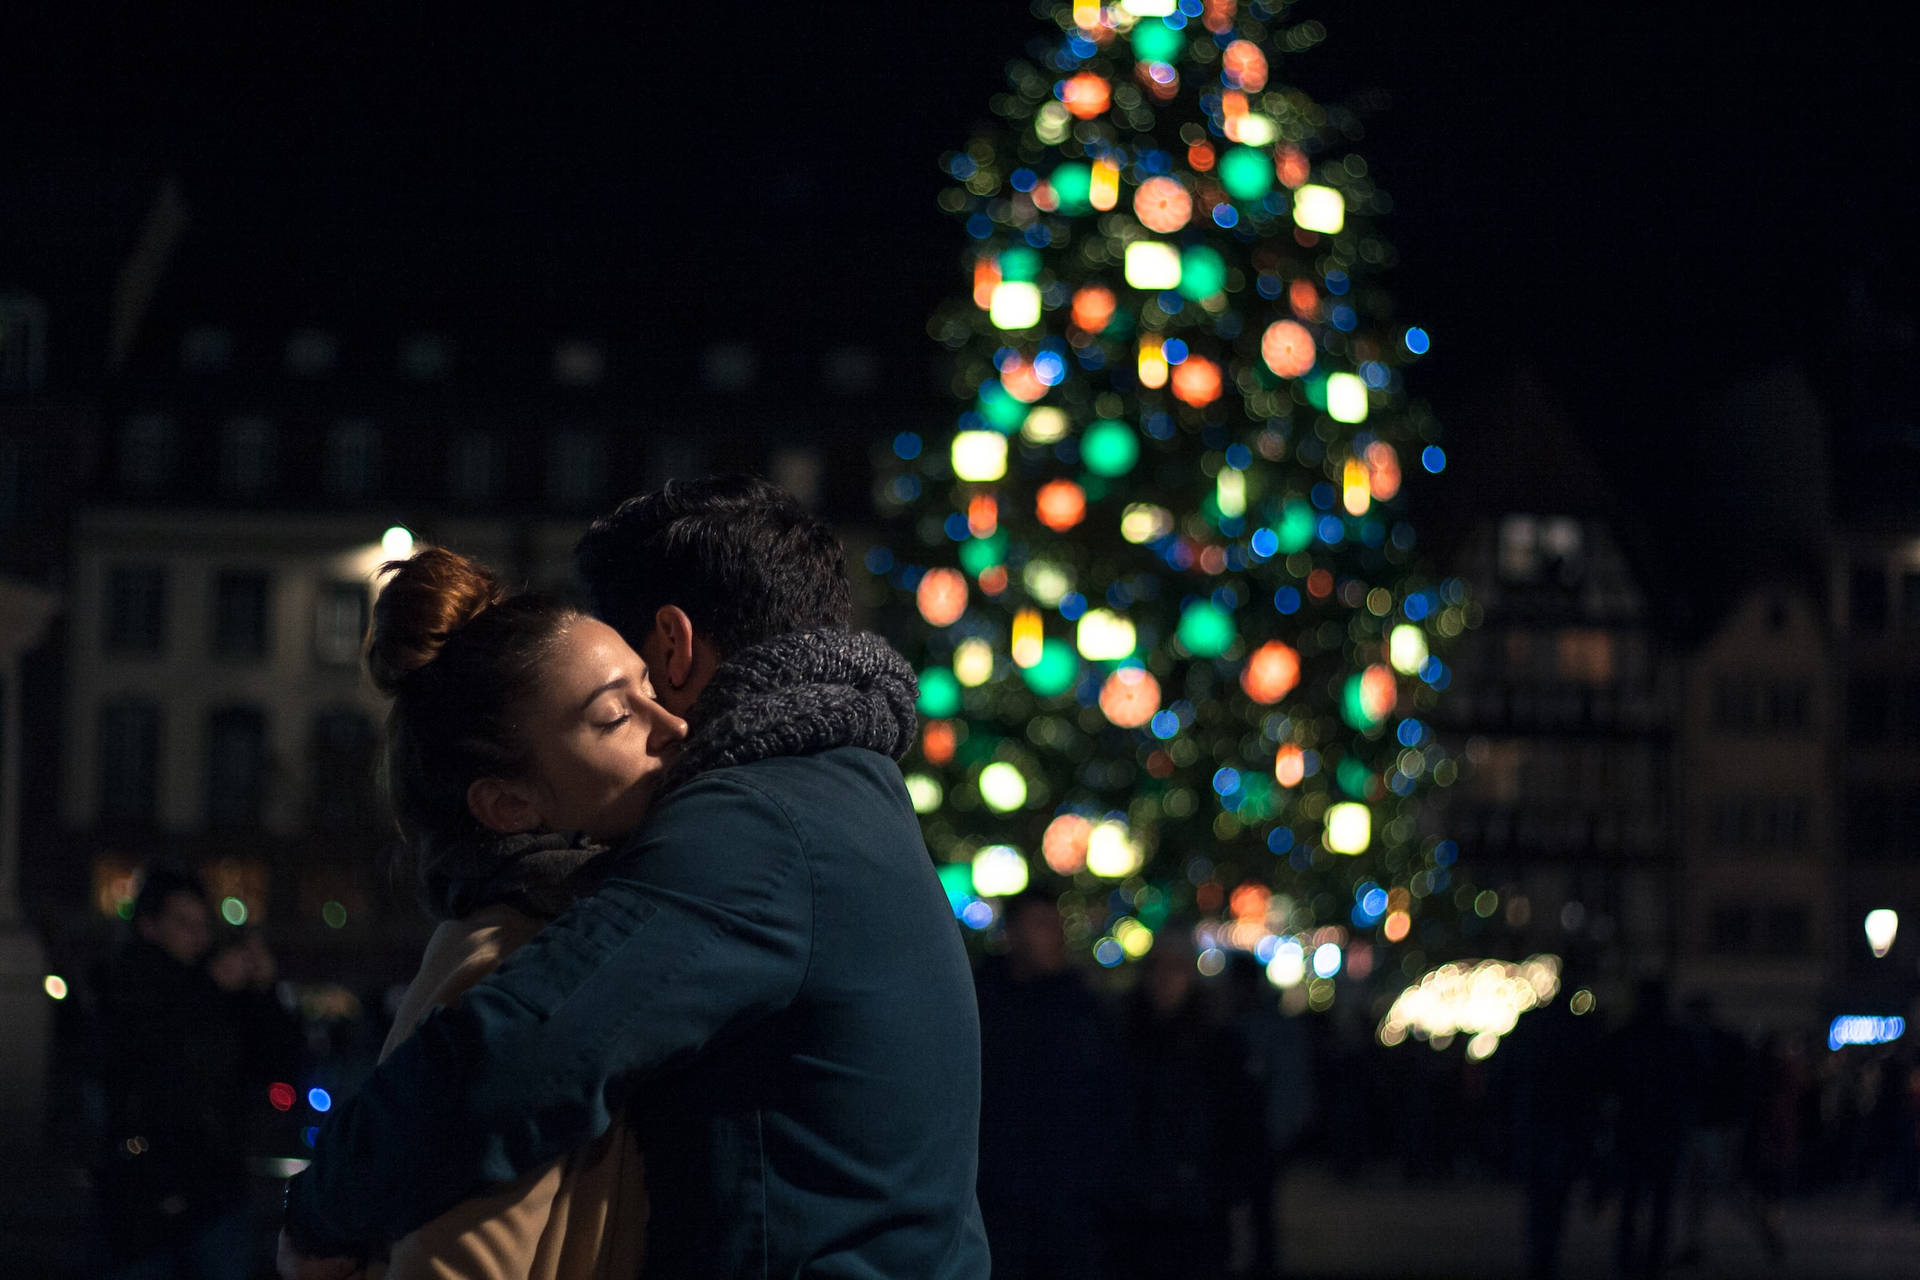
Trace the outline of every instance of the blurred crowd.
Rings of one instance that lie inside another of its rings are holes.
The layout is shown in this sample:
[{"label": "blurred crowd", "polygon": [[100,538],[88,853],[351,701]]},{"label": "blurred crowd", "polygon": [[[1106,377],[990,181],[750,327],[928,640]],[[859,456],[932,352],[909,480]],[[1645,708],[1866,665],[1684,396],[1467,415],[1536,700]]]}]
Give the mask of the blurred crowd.
[{"label": "blurred crowd", "polygon": [[[1356,1000],[1328,1013],[1288,1016],[1254,958],[1231,954],[1219,976],[1204,977],[1177,929],[1164,930],[1123,987],[1077,963],[1051,897],[1031,892],[1002,903],[1003,944],[977,970],[983,1061],[979,1196],[1000,1280],[1107,1276],[1146,1280],[1275,1276],[1284,1248],[1282,1177],[1300,1159],[1355,1177],[1388,1167],[1410,1181],[1514,1179],[1523,1189],[1529,1275],[1555,1276],[1564,1224],[1572,1212],[1614,1211],[1620,1273],[1646,1276],[1697,1261],[1714,1224],[1737,1223],[1768,1256],[1781,1260],[1780,1204],[1792,1194],[1843,1188],[1876,1198],[1887,1212],[1920,1217],[1920,1055],[1900,1043],[1835,1051],[1810,1038],[1741,1036],[1697,998],[1675,1008],[1660,982],[1644,982],[1621,1009],[1594,1008],[1561,997],[1524,1016],[1491,1057],[1472,1061],[1463,1044],[1379,1046]],[[272,1238],[271,1186],[309,1146],[324,1109],[365,1076],[391,1016],[391,991],[334,1007],[302,1006],[259,935],[219,924],[200,885],[184,870],[150,868],[122,945],[98,963],[69,1004],[55,1121],[65,1146],[88,1166],[96,1195],[95,1272],[121,1279],[255,1276]]]}]

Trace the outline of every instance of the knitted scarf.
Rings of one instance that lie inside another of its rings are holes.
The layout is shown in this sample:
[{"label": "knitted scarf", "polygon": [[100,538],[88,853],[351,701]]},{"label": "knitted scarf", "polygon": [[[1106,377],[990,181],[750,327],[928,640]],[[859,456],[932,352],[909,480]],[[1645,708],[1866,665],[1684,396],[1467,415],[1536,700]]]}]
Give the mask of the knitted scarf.
[{"label": "knitted scarf", "polygon": [[458,919],[486,906],[505,904],[534,916],[552,918],[562,913],[580,895],[590,892],[605,868],[595,861],[607,848],[587,842],[584,837],[549,832],[502,834],[476,828],[457,836],[429,841],[419,854],[419,887],[425,907],[436,919]]},{"label": "knitted scarf", "polygon": [[869,633],[822,629],[788,633],[744,649],[720,663],[688,715],[690,734],[678,760],[671,766],[660,788],[662,796],[706,771],[776,757],[814,754],[846,745],[871,749],[897,760],[909,749],[915,737],[917,685],[911,665],[883,640]]}]

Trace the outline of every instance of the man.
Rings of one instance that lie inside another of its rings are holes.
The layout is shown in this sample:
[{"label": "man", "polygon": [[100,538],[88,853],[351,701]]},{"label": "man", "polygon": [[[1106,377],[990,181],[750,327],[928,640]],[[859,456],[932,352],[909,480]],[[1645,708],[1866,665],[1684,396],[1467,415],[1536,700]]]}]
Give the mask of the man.
[{"label": "man", "polygon": [[597,610],[645,657],[662,703],[688,718],[693,732],[650,820],[615,857],[607,880],[453,1008],[436,1012],[326,1124],[311,1169],[290,1186],[280,1268],[286,1277],[340,1275],[363,1242],[399,1237],[485,1186],[529,1171],[598,1135],[624,1107],[647,1147],[650,1193],[648,1276],[985,1277],[988,1259],[974,1194],[979,1092],[978,1027],[966,959],[895,765],[913,733],[911,668],[881,642],[845,631],[849,609],[843,554],[830,532],[774,486],[744,476],[678,484],[630,501],[588,530],[576,558]]},{"label": "man", "polygon": [[200,882],[183,868],[157,862],[146,867],[134,905],[132,935],[114,960],[102,985],[101,1082],[107,1113],[107,1146],[93,1179],[115,1276],[190,1280],[241,1280],[252,1273],[255,1222],[248,1210],[247,1143],[253,1111],[264,1100],[267,1081],[292,1074],[299,1053],[298,1027],[272,996],[272,960],[258,940],[227,948],[210,963],[213,941],[210,907]]}]

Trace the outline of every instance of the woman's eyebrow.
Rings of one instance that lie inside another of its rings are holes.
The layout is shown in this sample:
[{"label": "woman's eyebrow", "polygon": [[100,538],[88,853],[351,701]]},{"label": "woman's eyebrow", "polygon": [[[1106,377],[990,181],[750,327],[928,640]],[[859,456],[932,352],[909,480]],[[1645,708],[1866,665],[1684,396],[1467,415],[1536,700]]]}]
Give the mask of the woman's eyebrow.
[{"label": "woman's eyebrow", "polygon": [[606,692],[624,687],[631,683],[631,677],[626,674],[622,674],[607,681],[593,689],[582,701],[579,705],[579,709],[583,712],[590,708],[593,702],[600,696]]}]

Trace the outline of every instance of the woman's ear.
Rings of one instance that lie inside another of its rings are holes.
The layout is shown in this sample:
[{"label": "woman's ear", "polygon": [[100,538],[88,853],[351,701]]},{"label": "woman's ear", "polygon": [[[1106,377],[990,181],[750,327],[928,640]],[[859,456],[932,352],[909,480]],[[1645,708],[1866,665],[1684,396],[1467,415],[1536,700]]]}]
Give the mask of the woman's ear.
[{"label": "woman's ear", "polygon": [[495,777],[484,777],[471,782],[467,795],[468,808],[477,821],[490,830],[504,834],[511,834],[535,830],[541,825],[541,819],[531,795],[523,785]]}]

